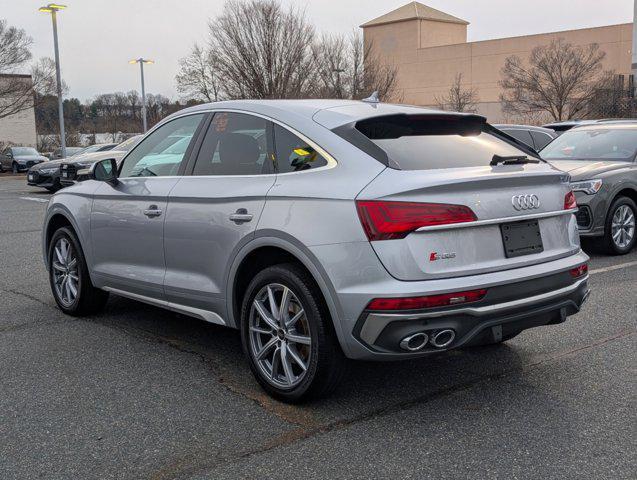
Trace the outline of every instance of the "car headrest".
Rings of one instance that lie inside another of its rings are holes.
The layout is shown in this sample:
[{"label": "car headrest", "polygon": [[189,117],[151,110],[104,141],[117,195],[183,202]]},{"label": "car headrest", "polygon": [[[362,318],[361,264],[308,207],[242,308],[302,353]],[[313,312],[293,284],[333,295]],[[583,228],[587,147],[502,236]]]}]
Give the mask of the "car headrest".
[{"label": "car headrest", "polygon": [[239,133],[226,133],[221,138],[219,146],[219,157],[222,164],[234,165],[236,169],[239,165],[249,168],[254,168],[260,156],[260,151],[258,143],[252,136]]}]

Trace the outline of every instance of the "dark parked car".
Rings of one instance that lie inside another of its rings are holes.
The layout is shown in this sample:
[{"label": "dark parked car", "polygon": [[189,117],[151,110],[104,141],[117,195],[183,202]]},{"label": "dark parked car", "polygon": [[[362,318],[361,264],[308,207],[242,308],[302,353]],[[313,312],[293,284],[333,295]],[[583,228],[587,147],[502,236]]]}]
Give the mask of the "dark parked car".
[{"label": "dark parked car", "polygon": [[[73,165],[78,170],[86,168],[91,165],[96,161],[106,158],[121,158],[136,142],[135,138],[141,138],[141,136],[137,136],[118,144],[108,144],[94,145],[85,149],[69,158],[53,160],[44,165],[38,165],[29,170],[27,177],[27,183],[32,186],[37,186],[45,188],[50,191],[56,191],[66,185],[60,181],[60,167],[64,162]],[[92,147],[99,147],[97,151]]]},{"label": "dark parked car", "polygon": [[79,155],[74,159],[62,162],[60,170],[60,182],[62,187],[73,185],[77,181],[81,180],[76,173],[88,168],[95,163],[102,160],[111,158],[115,159],[118,165],[126,153],[132,149],[141,139],[143,135],[136,135],[122,142],[111,150],[96,152],[85,155]]},{"label": "dark parked car", "polygon": [[527,125],[498,124],[494,126],[509,135],[539,151],[556,138],[558,135],[555,131],[547,128]]},{"label": "dark parked car", "polygon": [[571,186],[575,192],[579,210],[577,214],[578,228],[582,237],[593,237],[595,242],[609,253],[616,254],[627,254],[636,244],[637,193],[637,121],[616,121],[612,122],[586,124],[569,130],[551,143],[541,152],[541,156],[556,167],[569,173],[572,178]]},{"label": "dark parked car", "polygon": [[27,170],[34,165],[49,161],[46,157],[42,155],[33,147],[7,147],[0,155],[0,172],[9,171],[16,173]]}]

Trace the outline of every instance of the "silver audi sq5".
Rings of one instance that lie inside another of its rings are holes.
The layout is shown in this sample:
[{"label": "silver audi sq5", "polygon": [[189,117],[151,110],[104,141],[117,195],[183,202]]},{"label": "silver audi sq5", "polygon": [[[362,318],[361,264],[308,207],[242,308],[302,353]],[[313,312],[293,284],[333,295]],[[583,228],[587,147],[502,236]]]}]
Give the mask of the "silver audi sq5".
[{"label": "silver audi sq5", "polygon": [[560,323],[579,310],[588,294],[587,256],[580,249],[575,214],[577,208],[567,175],[539,159],[533,150],[496,130],[480,116],[369,102],[335,100],[230,101],[197,106],[173,114],[151,130],[120,164],[105,158],[82,174],[88,179],[58,193],[49,202],[43,230],[43,252],[55,301],[69,315],[87,315],[103,307],[110,292],[239,330],[249,365],[263,389],[281,400],[295,401],[328,393],[341,379],[347,359],[372,360],[411,359],[461,347],[503,342],[532,327]]}]

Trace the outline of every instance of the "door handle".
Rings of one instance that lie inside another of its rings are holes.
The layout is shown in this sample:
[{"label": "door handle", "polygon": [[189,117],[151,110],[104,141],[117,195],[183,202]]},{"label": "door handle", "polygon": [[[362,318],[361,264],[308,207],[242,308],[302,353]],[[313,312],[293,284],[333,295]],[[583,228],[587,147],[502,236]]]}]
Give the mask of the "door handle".
[{"label": "door handle", "polygon": [[150,218],[159,216],[162,214],[162,210],[160,209],[155,205],[151,205],[149,208],[143,211],[144,215],[145,215]]},{"label": "door handle", "polygon": [[246,223],[244,222],[249,222],[253,219],[253,215],[248,213],[247,209],[243,208],[239,208],[235,213],[229,215],[229,219],[237,224]]}]

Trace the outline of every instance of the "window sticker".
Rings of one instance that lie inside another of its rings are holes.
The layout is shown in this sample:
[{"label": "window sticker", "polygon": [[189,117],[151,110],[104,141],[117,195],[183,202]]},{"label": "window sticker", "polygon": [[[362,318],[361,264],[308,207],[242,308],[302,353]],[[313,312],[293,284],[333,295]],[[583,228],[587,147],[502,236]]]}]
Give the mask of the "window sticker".
[{"label": "window sticker", "polygon": [[228,113],[219,113],[214,115],[213,122],[214,128],[216,132],[225,132],[227,128],[228,124]]}]

